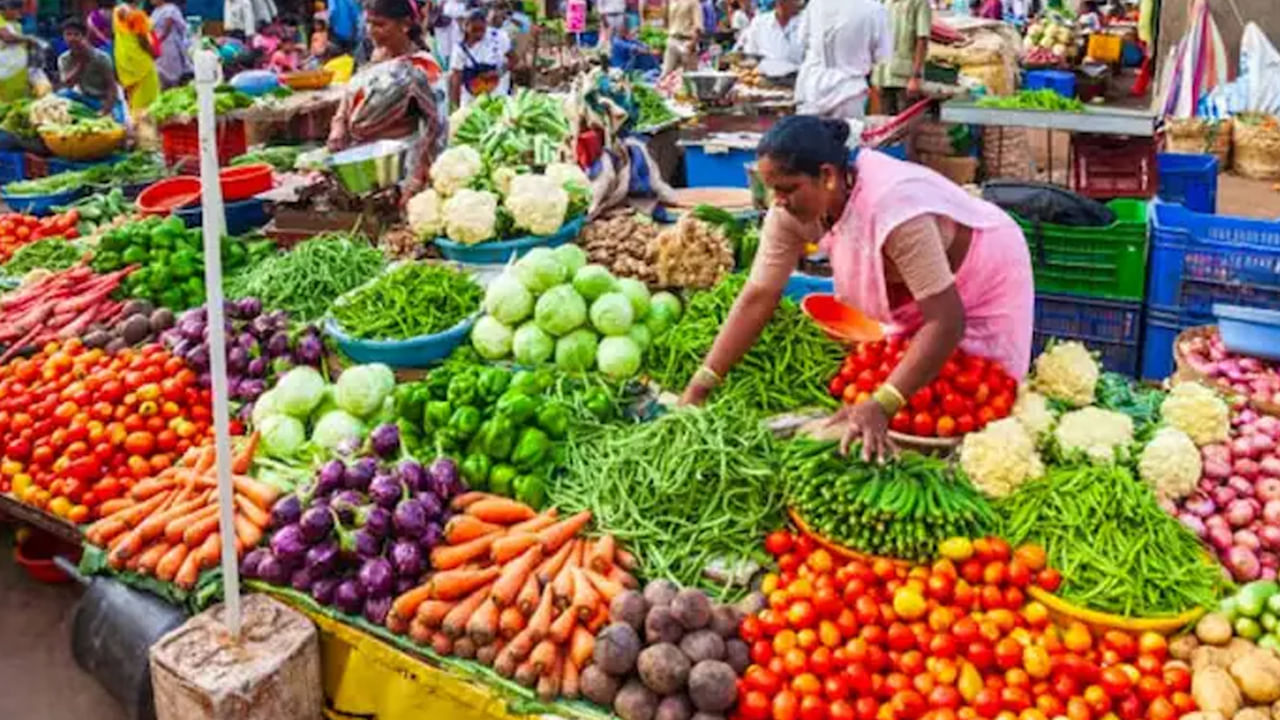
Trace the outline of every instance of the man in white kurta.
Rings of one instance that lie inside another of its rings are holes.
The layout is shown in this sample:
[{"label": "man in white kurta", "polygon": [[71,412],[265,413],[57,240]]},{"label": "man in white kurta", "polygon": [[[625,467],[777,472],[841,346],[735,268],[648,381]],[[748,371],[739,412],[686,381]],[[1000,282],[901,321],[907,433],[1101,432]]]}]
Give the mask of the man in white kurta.
[{"label": "man in white kurta", "polygon": [[886,9],[874,0],[811,0],[802,16],[801,34],[805,43],[805,55],[797,77],[796,96],[801,114],[812,114],[835,119],[852,119],[864,117],[869,89],[868,75],[876,65],[889,59],[894,51]]}]

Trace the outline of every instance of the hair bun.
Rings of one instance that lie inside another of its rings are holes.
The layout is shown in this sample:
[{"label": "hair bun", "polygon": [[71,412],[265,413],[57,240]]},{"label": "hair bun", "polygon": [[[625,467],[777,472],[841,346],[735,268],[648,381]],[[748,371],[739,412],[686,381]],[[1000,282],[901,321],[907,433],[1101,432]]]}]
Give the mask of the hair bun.
[{"label": "hair bun", "polygon": [[847,145],[851,132],[849,124],[843,120],[831,119],[824,119],[822,122],[823,126],[830,134],[834,141],[842,145]]}]

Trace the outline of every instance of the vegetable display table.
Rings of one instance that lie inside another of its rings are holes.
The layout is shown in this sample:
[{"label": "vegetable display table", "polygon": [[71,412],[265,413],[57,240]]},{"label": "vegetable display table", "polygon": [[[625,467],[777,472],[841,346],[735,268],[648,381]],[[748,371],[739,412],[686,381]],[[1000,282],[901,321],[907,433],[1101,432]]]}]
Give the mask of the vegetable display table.
[{"label": "vegetable display table", "polygon": [[37,528],[73,545],[81,545],[82,539],[79,530],[69,523],[30,505],[24,504],[10,494],[0,493],[0,517],[6,516]]}]

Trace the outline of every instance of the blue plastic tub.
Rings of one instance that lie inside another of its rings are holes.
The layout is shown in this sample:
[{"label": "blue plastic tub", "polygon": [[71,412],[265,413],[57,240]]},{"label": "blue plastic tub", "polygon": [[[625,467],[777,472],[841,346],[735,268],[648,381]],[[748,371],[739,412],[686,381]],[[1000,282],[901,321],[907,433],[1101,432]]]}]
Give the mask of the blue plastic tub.
[{"label": "blue plastic tub", "polygon": [[1212,316],[1212,306],[1217,303],[1280,310],[1280,222],[1212,215],[1194,212],[1181,205],[1156,200],[1150,206],[1152,248],[1147,290],[1147,303],[1167,308],[1179,308],[1182,312],[1204,316]]},{"label": "blue plastic tub", "polygon": [[691,188],[702,187],[725,187],[746,188],[750,186],[746,167],[756,161],[756,152],[751,149],[730,149],[723,151],[708,152],[705,146],[697,145],[689,145],[684,147],[685,153],[686,186]]},{"label": "blue plastic tub", "polygon": [[1208,154],[1159,153],[1157,157],[1158,177],[1158,196],[1166,202],[1179,203],[1192,211],[1211,214],[1216,213],[1216,197],[1218,181],[1218,161],[1216,156]]},{"label": "blue plastic tub", "polygon": [[43,216],[53,214],[53,207],[69,204],[81,196],[82,189],[78,188],[51,195],[38,195],[16,196],[0,192],[0,196],[12,211],[39,216]]},{"label": "blue plastic tub", "polygon": [[808,294],[823,293],[830,294],[834,293],[834,283],[832,277],[815,276],[793,271],[784,290],[785,296],[799,303]]},{"label": "blue plastic tub", "polygon": [[344,334],[332,318],[325,320],[325,331],[336,343],[340,351],[358,363],[383,363],[391,367],[412,368],[426,367],[447,358],[468,336],[476,318],[470,317],[448,330],[438,333],[400,341],[376,341],[356,339]]},{"label": "blue plastic tub", "polygon": [[[225,204],[226,234],[234,236],[243,234],[266,225],[270,219],[267,214],[265,201],[255,198]],[[193,205],[175,210],[174,214],[182,219],[188,227],[199,227],[202,222],[202,205],[198,202]]]},{"label": "blue plastic tub", "polygon": [[1076,93],[1076,76],[1071,72],[1056,70],[1033,70],[1026,73],[1024,83],[1024,89],[1031,90],[1049,89],[1066,98],[1074,98]]},{"label": "blue plastic tub", "polygon": [[25,177],[24,162],[24,153],[16,151],[2,151],[0,154],[0,185],[22,180]]},{"label": "blue plastic tub", "polygon": [[585,225],[585,217],[579,217],[567,222],[556,234],[548,236],[528,236],[511,240],[492,242],[485,242],[474,245],[467,245],[444,238],[437,238],[434,242],[446,259],[472,265],[499,265],[507,263],[513,255],[519,258],[535,247],[558,247],[574,240]]},{"label": "blue plastic tub", "polygon": [[1200,315],[1184,312],[1178,308],[1147,305],[1144,322],[1141,379],[1162,380],[1170,376],[1174,370],[1174,344],[1178,335],[1188,328],[1215,324],[1215,319],[1210,315]]},{"label": "blue plastic tub", "polygon": [[661,64],[656,54],[645,44],[623,38],[615,38],[612,42],[612,46],[610,54],[610,66],[626,71],[636,70],[642,72],[659,69]]},{"label": "blue plastic tub", "polygon": [[1218,321],[1219,332],[1225,347],[1234,354],[1249,356],[1270,360],[1280,360],[1280,312],[1248,307],[1216,304],[1212,310]]},{"label": "blue plastic tub", "polygon": [[1035,301],[1035,318],[1033,330],[1033,356],[1039,354],[1051,338],[1080,341],[1091,349],[1100,353],[1102,364],[1106,369],[1131,376],[1138,374],[1141,349],[1140,339],[1143,306],[1141,302],[1127,302],[1076,295],[1054,294],[1037,294]]}]

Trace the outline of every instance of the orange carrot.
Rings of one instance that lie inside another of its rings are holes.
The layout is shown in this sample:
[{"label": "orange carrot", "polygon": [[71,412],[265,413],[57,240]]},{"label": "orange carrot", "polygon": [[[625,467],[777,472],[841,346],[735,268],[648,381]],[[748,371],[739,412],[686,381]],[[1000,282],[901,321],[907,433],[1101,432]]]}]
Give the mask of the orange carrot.
[{"label": "orange carrot", "polygon": [[572,539],[585,527],[592,517],[590,510],[585,510],[564,519],[545,529],[539,533],[539,539],[543,544],[544,550],[550,553],[556,551],[564,544]]},{"label": "orange carrot", "polygon": [[270,524],[270,513],[256,505],[243,496],[236,494],[234,498],[236,510],[241,514],[249,521],[259,528],[267,528]]},{"label": "orange carrot", "polygon": [[534,573],[530,573],[517,596],[515,605],[521,613],[527,616],[532,614],[536,607],[540,599],[540,586]]},{"label": "orange carrot", "polygon": [[456,603],[436,600],[426,600],[418,606],[414,617],[422,622],[429,628],[434,629],[439,628],[448,612],[452,610]]},{"label": "orange carrot", "polygon": [[516,668],[513,679],[518,683],[528,688],[532,689],[536,686],[538,679],[538,674],[533,665],[532,659],[527,659]]},{"label": "orange carrot", "polygon": [[175,543],[182,541],[186,530],[194,524],[210,517],[216,517],[218,512],[218,504],[214,503],[206,506],[195,512],[172,520],[165,526],[164,537],[168,542]]},{"label": "orange carrot", "polygon": [[[218,530],[220,517],[216,508],[214,512],[193,523],[183,532],[182,541],[193,548],[198,547],[213,533]],[[216,502],[212,507],[217,508],[218,504]]]},{"label": "orange carrot", "polygon": [[233,475],[233,484],[236,492],[244,496],[264,510],[269,511],[281,492],[272,486],[243,475]]},{"label": "orange carrot", "polygon": [[529,620],[527,628],[533,642],[541,641],[548,634],[554,610],[553,605],[553,594],[550,587],[546,587],[543,592],[540,600]]},{"label": "orange carrot", "polygon": [[498,634],[499,610],[490,594],[479,606],[467,622],[465,629],[465,634],[477,643],[482,645],[492,641]]},{"label": "orange carrot", "polygon": [[597,608],[594,617],[586,623],[587,631],[594,635],[602,629],[609,620],[609,616],[608,605],[601,603]]},{"label": "orange carrot", "polygon": [[534,648],[529,657],[529,659],[533,662],[535,671],[540,674],[549,669],[554,663],[557,655],[558,648],[556,644],[549,640],[545,639]]},{"label": "orange carrot", "polygon": [[170,546],[163,542],[158,542],[150,545],[137,555],[137,571],[144,575],[150,575],[154,574],[155,569],[160,560],[169,550]]},{"label": "orange carrot", "polygon": [[580,626],[575,628],[571,637],[568,656],[572,664],[582,669],[591,659],[594,650],[595,640],[594,635]]},{"label": "orange carrot", "polygon": [[581,571],[589,582],[591,587],[596,591],[606,604],[611,602],[618,595],[622,593],[625,589],[622,585],[611,581],[596,571],[589,569],[585,569]]},{"label": "orange carrot", "polygon": [[171,478],[149,478],[141,481],[134,485],[129,494],[133,499],[141,501],[149,499],[160,493],[171,489],[175,487],[176,481]]},{"label": "orange carrot", "polygon": [[628,572],[634,572],[638,569],[639,565],[638,561],[632,553],[618,546],[615,555],[614,562],[624,570]]},{"label": "orange carrot", "polygon": [[540,699],[550,702],[560,695],[560,691],[562,672],[562,660],[557,652],[555,659],[544,670],[538,680],[536,691]]},{"label": "orange carrot", "polygon": [[440,632],[435,632],[431,638],[431,646],[434,651],[441,655],[451,655],[453,644],[450,637]]},{"label": "orange carrot", "polygon": [[202,448],[192,456],[190,467],[194,470],[196,474],[203,474],[208,472],[214,467],[216,460],[216,448],[212,445],[207,445]]},{"label": "orange carrot", "polygon": [[558,510],[555,508],[549,508],[530,519],[512,526],[508,529],[512,533],[524,532],[531,533],[535,533],[555,523],[558,518]]},{"label": "orange carrot", "polygon": [[409,627],[410,621],[388,614],[385,620],[385,625],[389,631],[394,634],[401,635],[405,634]]},{"label": "orange carrot", "polygon": [[493,542],[490,552],[491,558],[498,564],[503,564],[525,552],[530,547],[538,544],[538,537],[531,533],[512,533],[497,539]]},{"label": "orange carrot", "polygon": [[498,577],[500,569],[496,567],[489,567],[480,569],[456,569],[433,574],[429,582],[433,587],[432,598],[442,600],[457,600],[469,595],[482,586],[486,586]]},{"label": "orange carrot", "polygon": [[509,641],[495,660],[494,668],[500,672],[499,664],[508,665],[513,669],[519,663],[526,659],[534,646],[538,642],[530,631],[530,627],[526,626],[525,630],[519,633]]},{"label": "orange carrot", "polygon": [[221,554],[221,550],[220,533],[214,532],[208,536],[200,546],[196,553],[200,557],[199,561],[201,569],[206,569],[211,568],[218,564]]},{"label": "orange carrot", "polygon": [[445,543],[449,545],[458,545],[492,533],[496,533],[504,529],[499,525],[488,523],[466,514],[459,514],[453,516],[445,526],[444,535]]},{"label": "orange carrot", "polygon": [[236,512],[233,516],[233,521],[234,531],[237,539],[244,547],[251,548],[256,547],[262,539],[263,533],[262,528],[251,521],[244,515]]},{"label": "orange carrot", "polygon": [[189,548],[185,544],[177,543],[171,545],[169,550],[160,560],[156,567],[155,574],[158,579],[167,582],[172,581],[178,572],[189,553]]},{"label": "orange carrot", "polygon": [[593,587],[585,571],[581,567],[576,567],[572,570],[574,574],[573,581],[574,590],[570,608],[576,612],[581,620],[587,621],[595,614],[597,606],[601,603],[600,595]]},{"label": "orange carrot", "polygon": [[260,433],[256,430],[248,437],[246,442],[238,454],[234,455],[231,464],[231,472],[234,474],[242,475],[248,472],[251,466],[254,455],[259,443]]},{"label": "orange carrot", "polygon": [[613,564],[616,550],[616,541],[612,535],[607,534],[600,537],[592,546],[591,551],[587,556],[584,566],[599,573],[607,573]]},{"label": "orange carrot", "polygon": [[627,589],[639,589],[640,585],[636,578],[631,574],[623,569],[620,565],[615,564],[606,576],[610,581],[618,584]]},{"label": "orange carrot", "polygon": [[460,601],[443,619],[441,630],[451,638],[455,638],[463,635],[471,617],[488,598],[491,585],[487,583]]},{"label": "orange carrot", "polygon": [[566,608],[561,613],[551,624],[547,638],[556,645],[560,645],[567,644],[572,635],[577,619],[577,615],[572,608]]},{"label": "orange carrot", "polygon": [[536,514],[534,510],[527,505],[507,498],[491,496],[468,505],[465,512],[484,521],[504,525],[512,525],[533,518]]},{"label": "orange carrot", "polygon": [[481,500],[489,498],[494,496],[487,493],[476,491],[470,491],[462,494],[456,497],[451,501],[450,506],[452,510],[460,512],[466,509],[471,505]]},{"label": "orange carrot", "polygon": [[452,656],[457,658],[468,659],[473,659],[477,648],[475,641],[468,637],[464,636],[455,640],[453,644]]},{"label": "orange carrot", "polygon": [[500,536],[496,534],[489,534],[458,545],[446,545],[438,546],[431,551],[430,558],[432,566],[438,570],[452,570],[472,561],[487,557],[493,544]]},{"label": "orange carrot", "polygon": [[430,584],[424,583],[401,594],[393,602],[391,613],[401,618],[412,618],[423,603],[430,598],[432,589]]},{"label": "orange carrot", "polygon": [[492,666],[497,656],[501,651],[503,647],[502,640],[499,639],[487,645],[477,648],[475,658],[478,663],[487,666]]},{"label": "orange carrot", "polygon": [[97,521],[87,528],[85,534],[88,541],[93,545],[104,546],[114,538],[121,535],[130,528],[125,522],[117,517],[108,517]]},{"label": "orange carrot", "polygon": [[507,607],[500,612],[498,623],[498,628],[500,637],[505,638],[512,638],[526,627],[526,616],[519,611],[515,605]]},{"label": "orange carrot", "polygon": [[173,506],[162,512],[154,513],[143,521],[137,526],[137,531],[144,542],[149,541],[161,536],[170,521],[198,511],[202,508],[207,500],[203,495]]},{"label": "orange carrot", "polygon": [[576,699],[580,693],[579,667],[566,659],[562,663],[562,672],[560,688],[560,696],[570,699]]},{"label": "orange carrot", "polygon": [[182,588],[187,589],[194,587],[199,575],[200,567],[200,557],[201,553],[196,549],[191,549],[184,559],[174,579],[175,584]]},{"label": "orange carrot", "polygon": [[119,561],[126,561],[140,553],[144,549],[142,538],[136,527],[123,535],[119,543],[110,551],[109,562],[113,556]]},{"label": "orange carrot", "polygon": [[554,580],[572,552],[573,547],[572,543],[567,543],[553,554],[546,558],[536,571],[536,575],[539,581],[544,584],[549,584]]},{"label": "orange carrot", "polygon": [[100,518],[108,518],[112,515],[133,505],[137,501],[128,497],[120,497],[107,500],[100,504],[97,509]]},{"label": "orange carrot", "polygon": [[426,645],[430,642],[433,631],[416,618],[409,623],[409,635],[412,641],[419,645]]},{"label": "orange carrot", "polygon": [[527,548],[521,555],[504,566],[500,575],[494,585],[493,596],[495,603],[500,607],[506,607],[516,602],[517,595],[532,572],[542,557],[542,552],[540,547],[535,544]]},{"label": "orange carrot", "polygon": [[576,540],[572,543],[573,549],[551,585],[554,592],[557,606],[561,607],[570,601],[573,591],[573,569],[580,566],[583,552],[583,541]]}]

